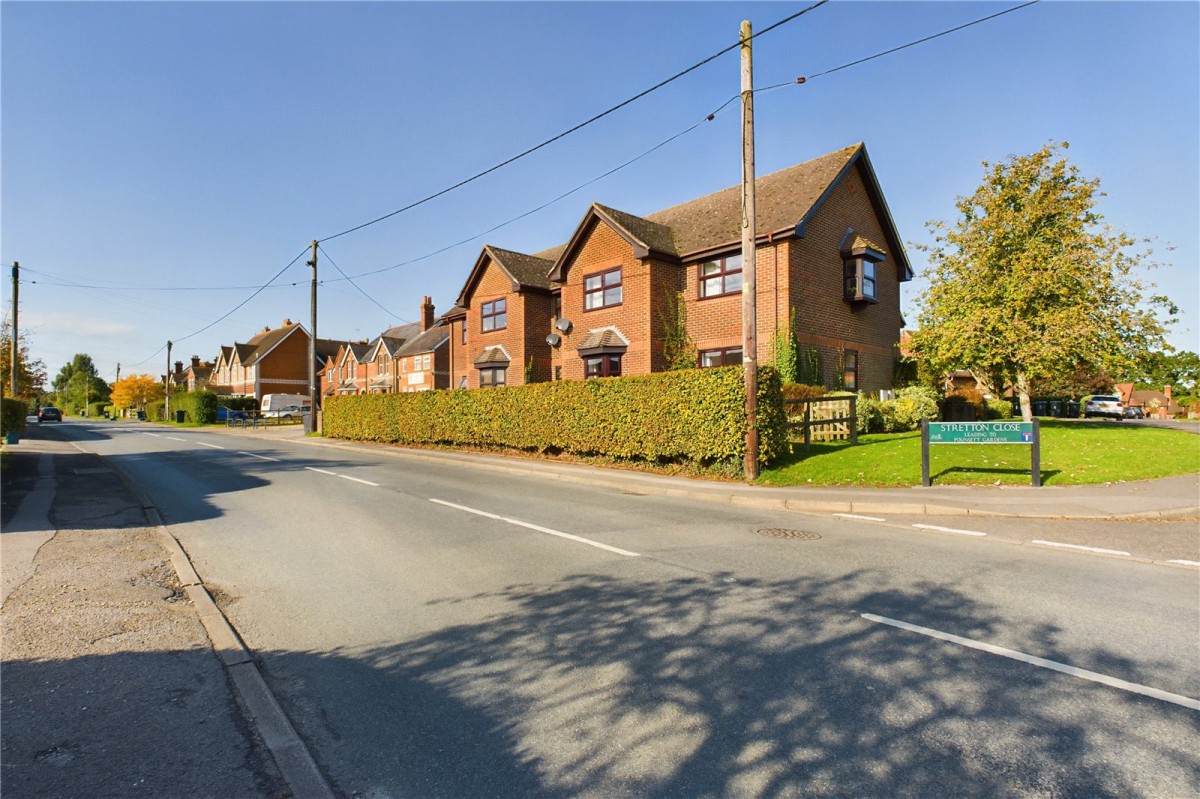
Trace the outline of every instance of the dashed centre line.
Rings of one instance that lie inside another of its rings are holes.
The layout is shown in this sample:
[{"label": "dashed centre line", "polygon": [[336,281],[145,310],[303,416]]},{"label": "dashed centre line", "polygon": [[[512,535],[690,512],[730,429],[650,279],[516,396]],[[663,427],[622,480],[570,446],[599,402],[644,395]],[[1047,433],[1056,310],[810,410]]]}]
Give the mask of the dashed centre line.
[{"label": "dashed centre line", "polygon": [[186,443],[187,439],[180,438],[169,436],[163,436],[169,440]]},{"label": "dashed centre line", "polygon": [[584,544],[617,554],[630,557],[640,557],[639,553],[628,551],[582,537],[484,511],[430,497],[430,502],[449,507],[462,511],[508,523],[517,526]]},{"label": "dashed centre line", "polygon": [[339,476],[337,473],[330,471],[314,467],[304,467],[305,469],[319,473],[331,476]]},{"label": "dashed centre line", "polygon": [[1114,550],[1088,546],[1062,543],[1042,540],[1034,540],[1029,543],[1037,545],[1085,551],[1100,554],[1131,557],[1131,553],[1124,551]]},{"label": "dashed centre line", "polygon": [[987,533],[976,531],[966,530],[935,525],[921,524],[918,523],[911,526],[915,528],[957,534],[979,537],[985,537]]},{"label": "dashed centre line", "polygon": [[1200,700],[1139,684],[1006,648],[889,618],[862,612],[861,617],[865,619],[992,654],[1077,677],[1090,681],[1186,707],[1195,710],[1200,710]]},{"label": "dashed centre line", "polygon": [[281,460],[279,459],[263,456],[248,452],[239,452],[238,454],[262,460],[273,462],[281,462]]},{"label": "dashed centre line", "polygon": [[1200,562],[1188,560],[1178,559],[1173,559],[1166,562],[1169,563],[1187,566],[1200,568]]},{"label": "dashed centre line", "polygon": [[204,442],[195,442],[202,446],[208,447],[210,448],[224,450],[225,448],[221,446]]},{"label": "dashed centre line", "polygon": [[375,487],[379,487],[380,484],[362,479],[349,476],[347,475],[339,474],[335,475],[343,479],[344,479],[356,482]]},{"label": "dashed centre line", "polygon": [[882,517],[878,517],[848,513],[834,513],[833,515],[837,517],[860,520],[884,522],[886,519]]}]

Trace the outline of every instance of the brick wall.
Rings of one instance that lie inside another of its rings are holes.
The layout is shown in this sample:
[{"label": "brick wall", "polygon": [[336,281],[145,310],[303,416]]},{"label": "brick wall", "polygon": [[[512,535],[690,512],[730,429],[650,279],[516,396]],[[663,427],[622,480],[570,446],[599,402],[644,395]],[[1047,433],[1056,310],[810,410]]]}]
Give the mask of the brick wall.
[{"label": "brick wall", "polygon": [[[468,341],[462,363],[455,364],[461,374],[465,370],[470,388],[479,388],[479,370],[473,365],[487,347],[502,346],[511,358],[506,371],[506,385],[523,385],[523,368],[525,360],[525,322],[526,310],[520,294],[512,290],[512,280],[489,258],[480,277],[468,299],[470,306],[467,313]],[[501,298],[506,300],[507,323],[505,329],[483,332],[481,311],[483,304]]]}]

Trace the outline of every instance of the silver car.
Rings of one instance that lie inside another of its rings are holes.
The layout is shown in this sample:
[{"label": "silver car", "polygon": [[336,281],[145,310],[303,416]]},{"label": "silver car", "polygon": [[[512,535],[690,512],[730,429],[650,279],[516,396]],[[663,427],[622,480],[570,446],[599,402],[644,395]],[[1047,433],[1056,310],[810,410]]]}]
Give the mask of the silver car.
[{"label": "silver car", "polygon": [[1084,413],[1084,418],[1100,417],[1111,418],[1119,421],[1124,418],[1124,405],[1117,395],[1093,395],[1086,398]]}]

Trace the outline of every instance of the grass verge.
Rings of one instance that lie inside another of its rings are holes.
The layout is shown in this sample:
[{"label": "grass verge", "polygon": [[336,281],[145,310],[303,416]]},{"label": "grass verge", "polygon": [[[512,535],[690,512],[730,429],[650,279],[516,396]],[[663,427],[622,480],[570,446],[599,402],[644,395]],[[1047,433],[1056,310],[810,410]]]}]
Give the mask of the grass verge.
[{"label": "grass verge", "polygon": [[[1200,436],[1181,431],[1103,421],[1086,422],[1045,419],[1041,421],[1041,464],[1043,485],[1076,485],[1149,479],[1200,472]],[[806,455],[801,444],[794,445],[794,454],[760,473],[759,484],[778,486],[906,486],[921,485],[921,438],[919,432],[859,436],[858,447],[844,443],[814,444]],[[1029,485],[1031,449],[1026,445],[933,445],[930,449],[930,468],[933,485],[962,484]]]}]

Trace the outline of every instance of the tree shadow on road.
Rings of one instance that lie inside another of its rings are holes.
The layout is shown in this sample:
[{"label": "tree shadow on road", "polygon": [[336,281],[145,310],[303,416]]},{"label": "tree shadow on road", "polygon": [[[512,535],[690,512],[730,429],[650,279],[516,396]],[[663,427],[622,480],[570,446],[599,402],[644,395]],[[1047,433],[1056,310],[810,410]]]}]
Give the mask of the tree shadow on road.
[{"label": "tree shadow on road", "polygon": [[[344,792],[378,789],[402,796],[633,796],[1131,796],[1151,794],[1158,778],[1193,791],[1200,786],[1197,756],[1179,743],[1195,731],[1195,712],[869,622],[858,614],[868,611],[1028,651],[1137,681],[1139,665],[1100,646],[1081,657],[1057,651],[1058,629],[1047,625],[1012,625],[958,591],[930,585],[915,591],[883,589],[884,575],[861,572],[834,579],[726,583],[719,576],[643,582],[584,574],[550,587],[524,585],[458,602],[501,602],[508,609],[477,623],[454,625],[405,644],[355,652],[264,654],[268,676]],[[364,729],[379,746],[363,748]]]}]

